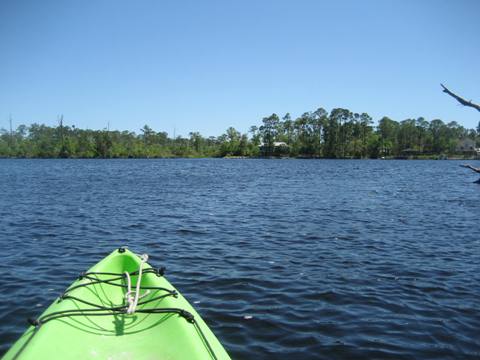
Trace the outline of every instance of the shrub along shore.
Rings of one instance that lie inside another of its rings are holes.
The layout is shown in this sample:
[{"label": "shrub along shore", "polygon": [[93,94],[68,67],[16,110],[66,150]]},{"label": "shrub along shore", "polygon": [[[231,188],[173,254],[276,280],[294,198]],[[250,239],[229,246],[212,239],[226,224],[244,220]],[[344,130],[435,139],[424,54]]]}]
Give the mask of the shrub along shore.
[{"label": "shrub along shore", "polygon": [[81,129],[74,126],[65,125],[61,119],[58,126],[49,126],[42,124],[21,125],[10,131],[4,129],[0,129],[0,157],[31,158],[157,158],[180,157],[267,157],[334,158],[455,158],[475,157],[480,140],[480,123],[478,129],[467,129],[454,121],[446,123],[439,119],[428,121],[423,118],[396,121],[386,117],[381,118],[375,126],[372,118],[366,113],[354,113],[347,109],[339,108],[334,109],[329,113],[322,108],[306,113],[293,120],[288,113],[281,118],[276,114],[263,118],[261,124],[251,127],[248,133],[242,133],[230,126],[223,135],[206,137],[197,132],[192,132],[186,137],[179,136],[172,138],[165,132],[156,132],[146,124],[138,133],[130,131]]}]

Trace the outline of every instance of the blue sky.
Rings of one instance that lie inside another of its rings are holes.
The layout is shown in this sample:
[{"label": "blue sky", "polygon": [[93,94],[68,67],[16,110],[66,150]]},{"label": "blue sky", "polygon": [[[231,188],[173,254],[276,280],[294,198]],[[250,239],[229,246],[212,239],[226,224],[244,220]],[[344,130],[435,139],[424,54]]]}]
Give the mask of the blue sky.
[{"label": "blue sky", "polygon": [[385,115],[399,121],[411,117],[440,118],[447,122],[454,120],[467,127],[476,127],[480,119],[480,112],[463,107],[441,92],[440,81],[469,99],[480,102],[480,47],[477,42],[480,32],[480,1],[411,0],[355,1],[138,1],[100,0],[96,1],[0,0],[0,127],[7,128],[10,113],[15,125],[36,122],[54,125],[58,114],[64,114],[65,122],[84,128],[102,129],[109,123],[111,129],[136,130],[148,123],[154,130],[187,135],[191,131],[199,131],[205,135],[220,135],[230,125],[243,132],[269,114],[290,112],[294,117],[322,106],[329,111],[336,107],[345,107],[356,112],[367,112],[376,120]]}]

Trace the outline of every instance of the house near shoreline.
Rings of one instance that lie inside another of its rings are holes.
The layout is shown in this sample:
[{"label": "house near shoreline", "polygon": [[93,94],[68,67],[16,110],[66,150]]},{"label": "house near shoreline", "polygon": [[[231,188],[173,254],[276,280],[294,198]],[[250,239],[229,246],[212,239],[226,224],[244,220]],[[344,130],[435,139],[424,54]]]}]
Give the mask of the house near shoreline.
[{"label": "house near shoreline", "polygon": [[478,156],[480,155],[480,148],[476,148],[476,142],[472,139],[468,138],[464,138],[464,139],[459,140],[456,146],[456,151],[457,153],[470,154]]},{"label": "house near shoreline", "polygon": [[[289,145],[287,143],[283,142],[276,141],[272,143],[274,148],[281,147],[288,147]],[[263,142],[259,144],[259,147],[262,147],[266,145]]]},{"label": "house near shoreline", "polygon": [[273,148],[270,150],[267,149],[265,143],[260,143],[259,146],[260,151],[264,152],[273,150],[273,153],[278,155],[287,154],[289,150],[289,145],[284,142],[277,141],[273,142]]}]

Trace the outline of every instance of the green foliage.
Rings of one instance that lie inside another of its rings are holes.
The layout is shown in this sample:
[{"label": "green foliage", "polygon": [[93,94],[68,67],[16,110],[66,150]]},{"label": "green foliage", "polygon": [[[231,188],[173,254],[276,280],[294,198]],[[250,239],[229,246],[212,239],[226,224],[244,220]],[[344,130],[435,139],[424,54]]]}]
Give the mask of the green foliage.
[{"label": "green foliage", "polygon": [[74,126],[64,126],[61,120],[57,128],[35,123],[29,126],[21,125],[11,132],[0,128],[0,157],[55,158],[120,158],[201,157],[217,157],[296,156],[316,158],[364,158],[417,156],[422,157],[449,154],[454,154],[459,140],[469,138],[480,143],[479,135],[480,123],[477,129],[466,129],[454,121],[446,124],[441,119],[435,119],[430,122],[421,117],[417,119],[407,119],[399,122],[386,117],[380,119],[377,126],[373,126],[373,119],[366,113],[352,113],[349,109],[335,108],[329,114],[323,107],[311,112],[307,112],[293,120],[288,112],[281,118],[275,113],[262,119],[261,126],[251,126],[249,134],[243,134],[230,126],[223,135],[205,138],[199,132],[191,132],[188,138],[181,137],[171,138],[164,132],[156,132],[146,124],[139,132],[79,129]]},{"label": "green foliage", "polygon": [[272,156],[274,152],[274,143],[279,133],[278,129],[280,124],[279,125],[280,119],[275,113],[270,116],[262,119],[263,125],[259,129],[263,143],[261,147],[262,148],[262,152],[264,156]]}]

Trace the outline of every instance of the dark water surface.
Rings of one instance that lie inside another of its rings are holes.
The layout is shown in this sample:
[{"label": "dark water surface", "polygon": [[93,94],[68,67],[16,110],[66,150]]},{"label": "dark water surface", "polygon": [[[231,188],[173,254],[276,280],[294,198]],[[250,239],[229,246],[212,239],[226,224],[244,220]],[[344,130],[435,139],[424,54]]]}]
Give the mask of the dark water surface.
[{"label": "dark water surface", "polygon": [[167,266],[167,278],[191,301],[235,359],[480,359],[480,185],[472,184],[477,176],[452,161],[350,161],[181,159],[177,160],[0,160],[0,244],[2,249],[0,287],[0,354],[26,329],[25,319],[39,315],[78,275],[120,245],[128,245],[134,252],[149,252],[152,264]]}]

